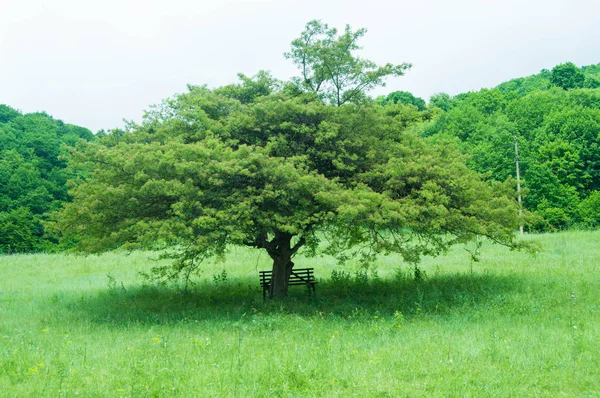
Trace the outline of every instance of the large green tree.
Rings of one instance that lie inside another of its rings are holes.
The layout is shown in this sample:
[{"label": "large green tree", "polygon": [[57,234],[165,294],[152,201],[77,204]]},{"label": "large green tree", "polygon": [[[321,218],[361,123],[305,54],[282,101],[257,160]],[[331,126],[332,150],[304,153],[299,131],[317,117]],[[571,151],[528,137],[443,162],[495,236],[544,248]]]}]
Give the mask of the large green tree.
[{"label": "large green tree", "polygon": [[515,247],[514,231],[519,222],[516,202],[510,189],[500,184],[487,184],[465,166],[464,159],[448,142],[432,143],[406,131],[405,122],[391,107],[346,105],[338,107],[325,104],[311,95],[290,96],[283,91],[258,96],[244,104],[235,91],[249,85],[247,81],[239,86],[210,90],[205,87],[190,87],[190,91],[166,102],[148,114],[145,121],[124,134],[108,134],[101,143],[81,143],[72,160],[88,177],[78,180],[71,193],[75,199],[54,216],[56,229],[79,240],[79,250],[97,252],[121,247],[166,250],[175,258],[173,266],[156,270],[163,277],[190,276],[206,258],[225,254],[232,245],[243,245],[265,250],[273,261],[272,297],[285,297],[294,255],[302,249],[306,255],[331,254],[342,260],[349,257],[358,258],[367,263],[379,254],[398,252],[408,262],[416,264],[422,255],[438,255],[454,244],[482,236]]},{"label": "large green tree", "polygon": [[239,75],[241,82],[212,90],[204,86],[189,86],[189,92],[163,102],[148,112],[142,124],[129,126],[129,131],[106,134],[100,143],[82,143],[72,157],[81,174],[71,193],[75,199],[54,216],[56,230],[77,241],[80,251],[98,252],[121,247],[163,250],[175,259],[173,266],[155,270],[160,277],[191,276],[206,258],[224,255],[231,246],[243,245],[265,250],[274,262],[270,296],[285,297],[294,257],[301,249],[307,255],[332,254],[342,261],[352,256],[367,264],[378,254],[397,252],[408,262],[416,265],[422,255],[438,255],[454,244],[482,236],[515,248],[514,232],[520,220],[513,191],[504,184],[487,184],[465,166],[465,160],[450,141],[432,142],[410,133],[408,127],[431,118],[431,112],[400,104],[381,105],[366,100],[369,89],[383,85],[386,76],[401,75],[410,64],[378,66],[353,54],[366,30],[353,31],[347,26],[343,34],[318,21],[311,21],[286,55],[301,69],[301,77],[289,83],[279,82],[263,71],[252,77]]}]

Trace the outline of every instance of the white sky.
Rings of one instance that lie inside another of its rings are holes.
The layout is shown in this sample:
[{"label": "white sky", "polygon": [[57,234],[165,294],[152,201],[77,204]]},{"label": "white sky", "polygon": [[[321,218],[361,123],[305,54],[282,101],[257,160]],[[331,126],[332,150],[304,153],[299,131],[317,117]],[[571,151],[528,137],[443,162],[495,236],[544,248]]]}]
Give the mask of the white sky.
[{"label": "white sky", "polygon": [[381,64],[411,62],[415,66],[403,77],[392,80],[374,95],[403,89],[425,99],[437,92],[458,93],[493,86],[512,78],[526,76],[569,60],[579,66],[600,63],[600,0],[423,0],[317,0],[227,0],[215,1],[195,0],[0,0],[0,102],[26,112],[45,110],[57,119],[87,127],[94,131],[122,127],[122,119],[140,121],[144,110],[163,99],[185,91],[188,83],[213,87],[235,82],[237,72],[252,75],[261,69],[269,70],[276,78],[287,79],[297,73],[295,67],[283,57],[291,41],[299,35],[309,20],[318,19],[341,29],[348,23],[355,29],[364,27],[369,30],[361,43],[364,48],[362,56]]}]

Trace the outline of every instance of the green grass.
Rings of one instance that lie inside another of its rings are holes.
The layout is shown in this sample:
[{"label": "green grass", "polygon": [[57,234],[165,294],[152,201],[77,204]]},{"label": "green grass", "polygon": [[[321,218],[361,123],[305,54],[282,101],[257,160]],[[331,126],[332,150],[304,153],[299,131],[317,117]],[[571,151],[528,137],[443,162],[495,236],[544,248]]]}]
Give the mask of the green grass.
[{"label": "green grass", "polygon": [[[319,396],[411,396],[524,396],[563,397],[600,396],[600,232],[571,232],[530,237],[540,242],[544,250],[535,257],[485,244],[480,262],[471,264],[464,247],[457,247],[445,257],[424,260],[425,279],[418,283],[413,280],[410,268],[395,257],[382,258],[366,279],[355,275],[352,266],[338,268],[332,259],[296,259],[297,266],[314,266],[319,283],[316,298],[310,298],[302,287],[292,287],[286,302],[263,302],[256,271],[270,267],[266,254],[236,248],[224,263],[209,264],[198,282],[186,295],[175,287],[144,286],[137,274],[157,264],[144,253],[113,253],[97,257],[77,257],[53,254],[1,256],[0,264],[0,397],[82,397]],[[346,272],[332,279],[332,270]],[[214,279],[225,270],[228,277]]]}]

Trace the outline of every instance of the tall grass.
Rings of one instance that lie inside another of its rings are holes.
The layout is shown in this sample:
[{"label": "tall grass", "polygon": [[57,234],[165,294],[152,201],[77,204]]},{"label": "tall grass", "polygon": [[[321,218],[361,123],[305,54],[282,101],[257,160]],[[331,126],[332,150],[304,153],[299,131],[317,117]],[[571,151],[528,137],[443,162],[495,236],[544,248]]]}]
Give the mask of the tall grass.
[{"label": "tall grass", "polygon": [[297,266],[314,266],[319,283],[316,297],[312,297],[301,287],[290,287],[290,298],[284,302],[263,302],[257,270],[270,268],[268,256],[252,250],[234,249],[224,263],[208,264],[203,275],[187,293],[174,286],[158,287],[144,284],[137,274],[157,264],[145,253],[112,253],[97,257],[76,257],[58,254],[2,256],[0,264],[0,396],[19,397],[83,396],[87,397],[312,396],[600,396],[600,232],[567,232],[558,234],[535,236],[544,249],[536,256],[508,251],[501,247],[484,245],[480,263],[472,263],[465,247],[457,247],[446,256],[423,261],[424,279],[415,282],[411,269],[395,257],[382,258],[366,275],[350,265],[340,269],[331,258],[296,259]]}]

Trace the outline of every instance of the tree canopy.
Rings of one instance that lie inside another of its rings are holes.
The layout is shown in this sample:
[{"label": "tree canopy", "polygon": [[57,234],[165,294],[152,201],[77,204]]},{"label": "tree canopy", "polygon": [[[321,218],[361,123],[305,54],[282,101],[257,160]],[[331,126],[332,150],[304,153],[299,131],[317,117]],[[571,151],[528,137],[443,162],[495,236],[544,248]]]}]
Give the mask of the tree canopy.
[{"label": "tree canopy", "polygon": [[550,75],[550,80],[552,84],[562,88],[566,90],[576,88],[583,88],[585,80],[585,75],[582,70],[570,62],[562,64],[558,65],[553,68]]},{"label": "tree canopy", "polygon": [[309,94],[291,95],[283,89],[263,90],[250,101],[242,100],[248,87],[258,83],[260,76],[251,81],[242,76],[242,84],[211,90],[202,86],[190,86],[189,92],[168,100],[148,113],[143,123],[120,135],[108,135],[99,143],[81,143],[74,155],[75,166],[85,172],[72,191],[74,200],[55,215],[55,229],[78,240],[78,250],[98,252],[121,247],[166,250],[175,258],[174,266],[157,270],[159,277],[191,276],[205,258],[223,255],[233,245],[245,245],[265,250],[273,260],[272,296],[285,296],[294,256],[301,248],[306,255],[332,254],[342,261],[352,255],[367,263],[379,254],[398,252],[407,262],[417,263],[422,255],[438,255],[454,244],[481,236],[514,247],[514,231],[519,221],[514,192],[507,185],[485,183],[465,165],[464,157],[448,142],[429,142],[406,130],[406,122],[396,106],[330,106]]},{"label": "tree canopy", "polygon": [[427,109],[427,105],[425,101],[421,98],[415,97],[412,93],[404,91],[395,91],[385,96],[377,97],[376,101],[381,104],[385,105],[389,103],[394,104],[400,103],[406,105],[412,105],[416,107],[419,111],[423,111]]},{"label": "tree canopy", "polygon": [[251,77],[239,74],[240,83],[214,89],[189,85],[189,91],[151,108],[140,125],[130,124],[128,130],[109,132],[98,142],[80,142],[71,159],[80,176],[70,190],[73,200],[53,215],[53,228],[86,252],[98,252],[120,248],[156,249],[175,260],[172,266],[155,269],[157,277],[172,278],[192,275],[206,258],[222,256],[233,246],[242,245],[265,250],[274,262],[270,296],[285,297],[294,255],[301,250],[308,256],[331,254],[341,261],[357,257],[365,266],[379,254],[400,253],[406,262],[417,265],[422,255],[438,255],[453,245],[482,236],[513,248],[520,246],[513,233],[520,222],[514,190],[510,183],[486,182],[467,167],[453,140],[421,138],[410,129],[427,122],[434,114],[409,93],[398,93],[383,103],[366,100],[368,90],[384,84],[384,77],[402,75],[410,64],[380,66],[354,55],[365,29],[354,31],[348,26],[342,34],[318,21],[311,21],[286,55],[300,68],[301,76],[287,83],[276,80],[265,71]]}]

